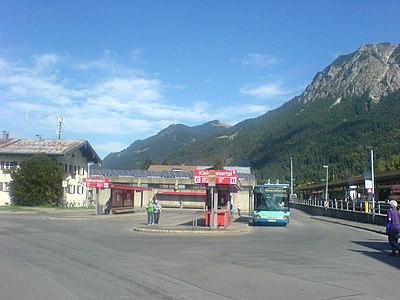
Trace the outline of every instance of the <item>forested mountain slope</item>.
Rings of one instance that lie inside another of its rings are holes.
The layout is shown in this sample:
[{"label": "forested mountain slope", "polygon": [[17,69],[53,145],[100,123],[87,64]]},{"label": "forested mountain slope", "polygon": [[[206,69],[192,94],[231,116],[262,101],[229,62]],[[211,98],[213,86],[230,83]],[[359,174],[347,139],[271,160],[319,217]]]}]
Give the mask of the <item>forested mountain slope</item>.
[{"label": "forested mountain slope", "polygon": [[[375,150],[377,171],[399,168],[400,130],[400,50],[399,45],[381,44],[364,45],[353,53],[339,57],[331,64],[315,76],[312,82],[301,95],[294,98],[280,107],[257,118],[246,120],[228,128],[220,128],[220,131],[183,143],[169,151],[160,151],[153,158],[159,163],[164,159],[172,164],[186,164],[205,165],[212,164],[219,159],[226,165],[243,165],[250,166],[258,178],[288,180],[290,160],[292,156],[297,183],[319,180],[324,177],[323,164],[329,164],[331,173],[337,179],[367,173],[369,169],[369,152],[365,146],[373,146]],[[115,163],[120,156],[113,156]],[[158,135],[148,139],[159,139]]]}]

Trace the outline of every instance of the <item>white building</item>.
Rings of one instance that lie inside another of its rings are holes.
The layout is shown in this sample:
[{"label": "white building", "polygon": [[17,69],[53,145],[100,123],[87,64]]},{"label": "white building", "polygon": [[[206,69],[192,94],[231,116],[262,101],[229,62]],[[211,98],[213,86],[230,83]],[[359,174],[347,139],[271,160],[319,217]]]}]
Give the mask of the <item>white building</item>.
[{"label": "white building", "polygon": [[89,143],[85,140],[50,140],[38,138],[39,139],[16,139],[10,138],[6,132],[3,132],[3,136],[0,142],[0,205],[7,205],[12,203],[9,194],[9,184],[11,180],[11,169],[16,168],[26,159],[34,154],[45,153],[51,157],[53,157],[62,165],[65,172],[65,179],[60,183],[64,188],[64,197],[59,201],[68,206],[83,206],[87,205],[87,192],[86,188],[83,184],[83,179],[88,177],[88,172],[89,164],[99,164],[101,160]]}]

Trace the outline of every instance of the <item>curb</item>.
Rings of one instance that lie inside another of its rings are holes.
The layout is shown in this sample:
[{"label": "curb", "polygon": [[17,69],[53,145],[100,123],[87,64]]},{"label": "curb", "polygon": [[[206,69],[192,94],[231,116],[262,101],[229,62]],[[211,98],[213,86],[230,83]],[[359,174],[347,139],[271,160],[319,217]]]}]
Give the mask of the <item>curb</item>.
[{"label": "curb", "polygon": [[132,215],[95,215],[91,216],[69,216],[71,217],[65,216],[47,216],[46,219],[51,220],[65,221],[76,220],[113,220],[117,219],[126,218],[132,217]]},{"label": "curb", "polygon": [[231,235],[244,234],[249,232],[251,230],[248,228],[244,229],[232,230],[210,230],[206,229],[206,230],[174,229],[152,229],[139,227],[135,227],[134,226],[133,231],[145,233],[158,234],[156,233],[165,234],[172,234],[193,235]]}]

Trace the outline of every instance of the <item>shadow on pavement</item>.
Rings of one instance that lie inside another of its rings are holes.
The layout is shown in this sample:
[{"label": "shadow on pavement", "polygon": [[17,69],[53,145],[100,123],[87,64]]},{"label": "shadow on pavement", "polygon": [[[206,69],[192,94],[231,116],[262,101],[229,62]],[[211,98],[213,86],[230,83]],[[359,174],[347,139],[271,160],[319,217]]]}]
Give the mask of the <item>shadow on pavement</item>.
[{"label": "shadow on pavement", "polygon": [[400,269],[400,257],[390,256],[391,249],[389,243],[387,242],[371,240],[372,241],[353,241],[355,244],[363,246],[372,250],[356,250],[350,249],[350,251],[363,254],[367,256],[385,263],[393,267]]}]

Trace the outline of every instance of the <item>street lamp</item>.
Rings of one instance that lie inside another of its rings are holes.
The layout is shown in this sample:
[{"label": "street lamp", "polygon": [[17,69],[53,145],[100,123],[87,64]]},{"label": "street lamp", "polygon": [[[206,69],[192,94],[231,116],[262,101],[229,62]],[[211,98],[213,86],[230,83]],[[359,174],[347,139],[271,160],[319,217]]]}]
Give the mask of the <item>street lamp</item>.
[{"label": "street lamp", "polygon": [[328,201],[328,184],[329,166],[327,165],[323,165],[323,168],[326,168],[326,181],[325,196],[325,205],[327,205]]},{"label": "street lamp", "polygon": [[374,157],[373,148],[374,147],[370,146],[365,147],[370,150],[371,169],[371,181],[372,187],[371,185],[372,199],[372,213],[373,223],[375,223],[375,192],[374,185],[375,187],[374,178]]},{"label": "street lamp", "polygon": [[294,200],[293,199],[293,165],[292,156],[290,159],[290,201]]}]

